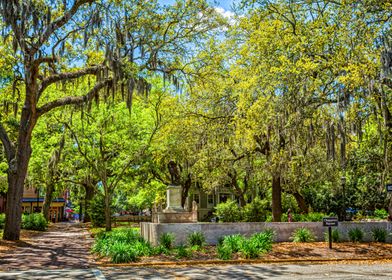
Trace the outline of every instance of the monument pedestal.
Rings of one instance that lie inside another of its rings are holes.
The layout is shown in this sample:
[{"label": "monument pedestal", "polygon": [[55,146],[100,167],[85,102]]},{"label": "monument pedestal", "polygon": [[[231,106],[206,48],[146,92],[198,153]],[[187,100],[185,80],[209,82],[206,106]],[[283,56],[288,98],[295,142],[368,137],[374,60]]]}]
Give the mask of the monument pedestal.
[{"label": "monument pedestal", "polygon": [[194,202],[191,212],[187,211],[181,206],[182,186],[170,185],[167,188],[167,207],[161,212],[154,207],[153,215],[152,219],[153,223],[190,223],[197,222],[197,204]]},{"label": "monument pedestal", "polygon": [[163,213],[178,213],[185,212],[185,209],[181,206],[182,188],[181,186],[171,185],[170,184],[167,188],[167,206],[163,211]]}]

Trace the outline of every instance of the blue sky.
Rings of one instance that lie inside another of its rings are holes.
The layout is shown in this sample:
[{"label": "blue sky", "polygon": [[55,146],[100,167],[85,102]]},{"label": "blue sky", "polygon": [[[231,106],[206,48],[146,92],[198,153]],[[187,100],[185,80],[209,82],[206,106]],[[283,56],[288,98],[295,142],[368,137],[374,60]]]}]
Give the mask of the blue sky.
[{"label": "blue sky", "polygon": [[[231,6],[233,2],[238,2],[238,0],[217,0],[218,4],[217,6],[224,8],[226,10],[230,10]],[[170,4],[176,1],[174,0],[160,0],[158,1],[164,4]],[[194,0],[196,1],[198,0]],[[212,2],[211,0],[210,2]]]}]

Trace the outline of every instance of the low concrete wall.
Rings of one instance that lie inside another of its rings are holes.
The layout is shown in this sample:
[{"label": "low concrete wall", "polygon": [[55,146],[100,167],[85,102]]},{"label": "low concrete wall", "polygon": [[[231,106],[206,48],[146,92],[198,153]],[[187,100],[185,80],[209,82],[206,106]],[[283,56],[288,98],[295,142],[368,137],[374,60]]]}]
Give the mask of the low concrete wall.
[{"label": "low concrete wall", "polygon": [[[185,244],[188,235],[193,232],[203,232],[206,238],[206,244],[215,245],[220,237],[235,234],[241,234],[245,236],[249,236],[255,233],[260,232],[266,229],[271,229],[275,231],[275,242],[287,242],[292,240],[290,238],[296,229],[303,227],[310,229],[314,234],[317,241],[324,241],[324,233],[328,230],[327,227],[323,227],[321,222],[295,222],[291,223],[283,222],[281,223],[180,223],[162,224],[152,223],[141,223],[141,235],[153,245],[158,245],[160,236],[164,233],[173,233],[176,238],[176,245]],[[374,228],[383,228],[387,230],[389,234],[388,241],[391,243],[392,223],[388,222],[339,222],[338,230],[340,231],[342,240],[348,240],[348,231],[353,228],[359,227],[365,232],[364,241],[372,241],[371,230]]]}]

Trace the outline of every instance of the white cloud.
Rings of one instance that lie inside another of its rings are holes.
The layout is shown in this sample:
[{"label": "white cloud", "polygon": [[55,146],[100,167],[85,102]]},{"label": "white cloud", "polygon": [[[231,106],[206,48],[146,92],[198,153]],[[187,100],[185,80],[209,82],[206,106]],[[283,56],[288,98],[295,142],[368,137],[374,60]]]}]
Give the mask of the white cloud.
[{"label": "white cloud", "polygon": [[220,14],[224,17],[228,19],[233,19],[235,15],[233,12],[223,9],[225,8],[220,7],[216,7],[214,8],[216,12]]}]

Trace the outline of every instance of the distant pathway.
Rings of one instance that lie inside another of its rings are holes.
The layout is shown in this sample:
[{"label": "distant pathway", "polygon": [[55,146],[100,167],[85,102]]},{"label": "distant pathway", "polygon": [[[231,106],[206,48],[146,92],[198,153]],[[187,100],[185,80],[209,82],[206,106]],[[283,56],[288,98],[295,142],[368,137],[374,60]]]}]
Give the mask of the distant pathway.
[{"label": "distant pathway", "polygon": [[65,223],[58,223],[51,226],[48,231],[34,236],[26,242],[21,242],[17,248],[8,252],[0,258],[0,271],[42,269],[48,270],[53,269],[66,269],[75,268],[82,269],[94,267],[94,262],[89,257],[89,249],[92,241],[86,229],[82,228],[81,224]]}]

